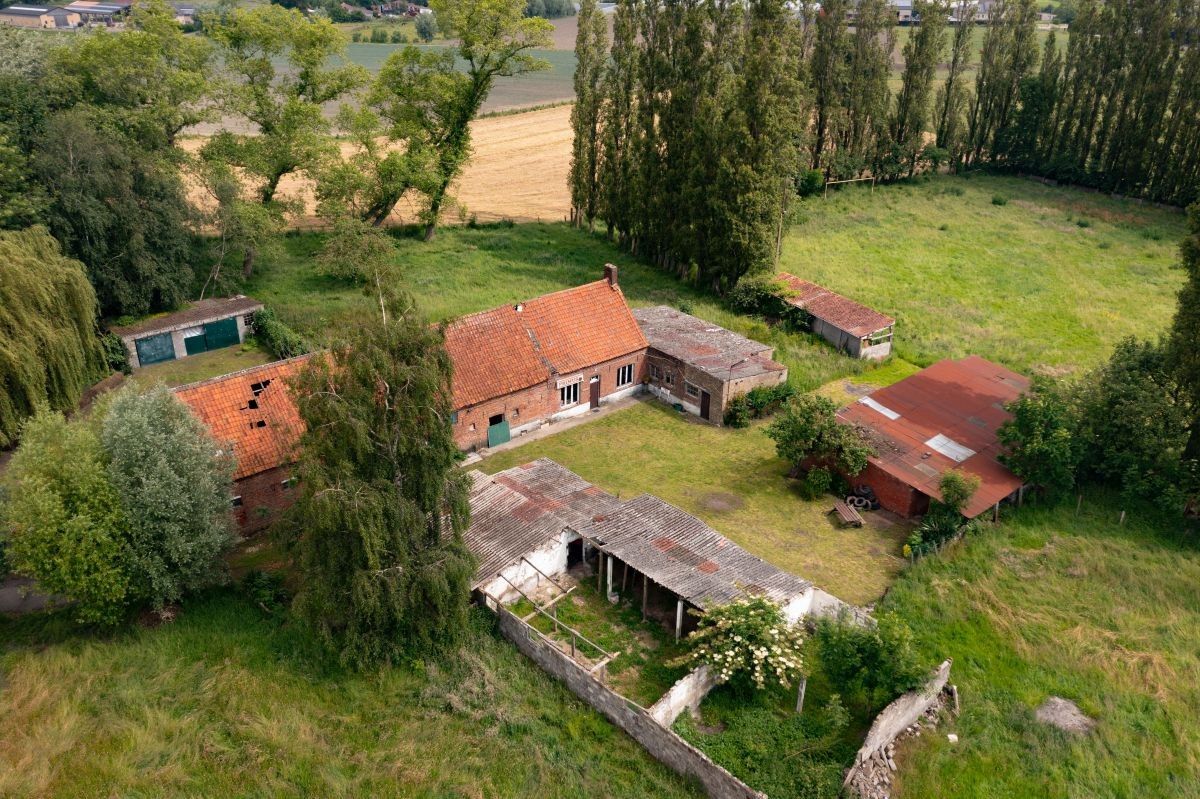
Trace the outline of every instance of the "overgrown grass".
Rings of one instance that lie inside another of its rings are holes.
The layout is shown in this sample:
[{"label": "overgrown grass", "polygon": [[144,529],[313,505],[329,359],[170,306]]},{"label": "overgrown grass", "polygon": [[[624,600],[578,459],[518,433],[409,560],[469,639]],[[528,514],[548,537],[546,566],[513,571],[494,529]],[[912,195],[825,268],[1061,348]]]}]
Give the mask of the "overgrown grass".
[{"label": "overgrown grass", "polygon": [[762,423],[740,430],[710,426],[652,399],[621,411],[485,459],[478,467],[491,473],[544,456],[552,458],[602,488],[627,499],[648,492],[699,517],[742,547],[786,570],[806,578],[846,601],[862,604],[880,597],[904,563],[900,553],[910,525],[883,513],[868,513],[863,528],[839,528],[826,512],[833,506],[831,497],[807,502],[786,475],[788,465],[778,458]]},{"label": "overgrown grass", "polygon": [[346,796],[451,797],[702,796],[699,790],[684,783],[492,632],[483,612],[475,616],[470,643],[445,667],[417,664],[360,675],[344,672],[321,659],[305,636],[276,622],[233,593],[220,592],[190,605],[176,622],[153,629],[126,629],[107,637],[77,634],[58,616],[0,621],[4,683],[0,704],[6,730],[0,738],[0,796]]},{"label": "overgrown grass", "polygon": [[[898,796],[927,798],[972,796],[1071,797],[1200,797],[1200,553],[1193,542],[1180,544],[1179,522],[1157,524],[1134,512],[1124,528],[1118,526],[1120,508],[1110,502],[1085,500],[1083,513],[1076,517],[1073,502],[1054,509],[1025,508],[999,526],[920,563],[901,577],[884,602],[912,624],[920,647],[930,661],[954,657],[952,677],[963,695],[962,714],[949,730],[959,734],[959,744],[950,744],[943,734],[923,736],[903,754]],[[1099,722],[1093,733],[1078,738],[1036,722],[1034,710],[1051,694],[1071,699]]]},{"label": "overgrown grass", "polygon": [[142,386],[151,386],[160,382],[168,386],[178,386],[237,371],[273,361],[275,357],[249,337],[245,343],[145,367],[136,371],[130,379]]},{"label": "overgrown grass", "polygon": [[[1093,366],[1105,358],[1116,341],[1130,334],[1152,339],[1161,333],[1173,313],[1182,273],[1173,267],[1184,231],[1182,215],[1077,190],[1053,188],[1018,178],[975,176],[969,178],[939,177],[913,184],[878,188],[849,188],[803,204],[803,222],[793,226],[783,248],[783,267],[897,317],[896,352],[921,366],[941,358],[979,354],[1018,369],[1066,372]],[[1001,207],[991,203],[997,193],[1010,201]]]}]

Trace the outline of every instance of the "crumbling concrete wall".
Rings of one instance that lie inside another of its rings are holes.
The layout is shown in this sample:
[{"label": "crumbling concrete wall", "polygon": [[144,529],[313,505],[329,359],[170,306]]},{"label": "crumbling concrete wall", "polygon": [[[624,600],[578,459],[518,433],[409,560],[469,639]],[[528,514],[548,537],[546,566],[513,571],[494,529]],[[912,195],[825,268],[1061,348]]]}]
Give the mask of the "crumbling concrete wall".
[{"label": "crumbling concrete wall", "polygon": [[670,729],[661,725],[644,709],[609,689],[535,630],[501,606],[497,608],[500,632],[524,654],[561,681],[574,693],[641,744],[652,756],[681,775],[698,779],[711,799],[765,799],[765,795],[753,790]]},{"label": "crumbling concrete wall", "polygon": [[704,699],[717,683],[716,677],[712,676],[707,665],[702,665],[676,682],[657,702],[648,709],[650,715],[664,727],[671,727],[675,721],[685,710],[695,713]]},{"label": "crumbling concrete wall", "polygon": [[921,689],[904,694],[887,706],[875,719],[844,781],[844,786],[865,799],[878,795],[886,795],[890,782],[890,772],[896,768],[891,754],[892,744],[898,737],[907,732],[923,717],[942,701],[942,695],[948,681],[952,660],[948,659],[939,665],[930,679]]}]

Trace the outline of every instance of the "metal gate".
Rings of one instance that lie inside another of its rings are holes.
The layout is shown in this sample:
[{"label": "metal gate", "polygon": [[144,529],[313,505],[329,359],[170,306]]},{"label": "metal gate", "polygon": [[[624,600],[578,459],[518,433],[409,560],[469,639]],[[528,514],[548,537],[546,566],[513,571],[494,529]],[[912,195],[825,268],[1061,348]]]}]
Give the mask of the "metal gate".
[{"label": "metal gate", "polygon": [[139,364],[145,366],[174,359],[175,355],[172,335],[168,332],[139,339],[135,341]]},{"label": "metal gate", "polygon": [[229,318],[205,325],[205,342],[207,350],[212,350],[240,343],[236,317]]}]

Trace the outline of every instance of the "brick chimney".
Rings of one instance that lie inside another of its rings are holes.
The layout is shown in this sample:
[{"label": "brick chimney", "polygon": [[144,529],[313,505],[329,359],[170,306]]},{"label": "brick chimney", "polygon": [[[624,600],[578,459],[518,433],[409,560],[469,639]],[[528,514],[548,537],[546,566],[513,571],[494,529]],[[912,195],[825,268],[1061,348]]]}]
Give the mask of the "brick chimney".
[{"label": "brick chimney", "polygon": [[605,265],[604,270],[604,276],[611,287],[616,288],[618,285],[618,267],[610,263]]}]

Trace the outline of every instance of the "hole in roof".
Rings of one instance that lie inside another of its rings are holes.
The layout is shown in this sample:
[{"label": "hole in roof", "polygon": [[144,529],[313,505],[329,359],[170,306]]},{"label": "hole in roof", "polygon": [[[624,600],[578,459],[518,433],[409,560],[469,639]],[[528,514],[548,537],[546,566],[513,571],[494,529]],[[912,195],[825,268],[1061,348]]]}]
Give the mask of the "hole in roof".
[{"label": "hole in roof", "polygon": [[257,396],[263,392],[271,383],[272,379],[266,379],[260,382],[252,384],[250,387],[254,395]]},{"label": "hole in roof", "polygon": [[257,400],[253,399],[248,402],[248,409],[257,409],[258,405]]},{"label": "hole in roof", "polygon": [[251,429],[260,428],[265,428],[266,424],[265,420],[259,420],[250,424]]}]

